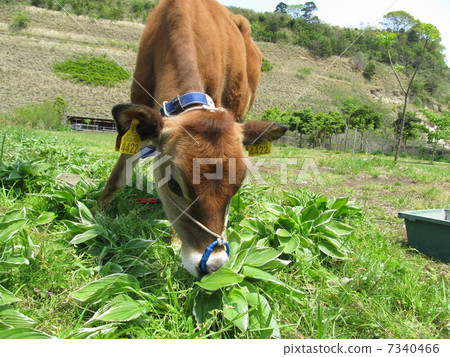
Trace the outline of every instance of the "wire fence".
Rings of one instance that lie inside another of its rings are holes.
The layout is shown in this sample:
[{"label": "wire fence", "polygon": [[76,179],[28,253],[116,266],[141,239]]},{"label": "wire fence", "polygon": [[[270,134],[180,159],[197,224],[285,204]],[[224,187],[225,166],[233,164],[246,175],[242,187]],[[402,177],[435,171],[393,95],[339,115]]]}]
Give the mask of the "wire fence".
[{"label": "wire fence", "polygon": [[[327,139],[318,145],[314,143],[314,139],[306,135],[294,134],[289,133],[276,141],[287,146],[310,148],[322,148],[336,151],[349,152],[372,153],[389,155],[394,154],[396,138],[392,137],[373,133],[367,133],[362,137],[360,133],[350,130],[348,134],[344,134],[334,135],[331,139]],[[429,155],[433,154],[434,148],[423,138],[407,141],[406,145],[402,143],[400,149],[400,154],[406,154],[410,156]],[[443,143],[436,148],[436,154],[448,159],[450,156],[450,149]]]}]

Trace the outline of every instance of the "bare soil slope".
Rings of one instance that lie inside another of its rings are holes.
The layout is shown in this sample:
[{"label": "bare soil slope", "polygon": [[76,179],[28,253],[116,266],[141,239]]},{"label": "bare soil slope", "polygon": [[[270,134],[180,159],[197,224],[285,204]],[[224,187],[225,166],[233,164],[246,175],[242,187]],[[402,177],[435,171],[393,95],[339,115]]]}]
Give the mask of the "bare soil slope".
[{"label": "bare soil slope", "polygon": [[[0,113],[8,112],[24,104],[50,101],[59,96],[63,97],[69,104],[71,113],[96,117],[110,117],[110,109],[115,104],[129,101],[129,90],[132,79],[113,87],[94,87],[62,79],[51,71],[54,64],[82,54],[105,55],[133,73],[138,43],[144,25],[138,23],[95,20],[80,16],[70,16],[64,13],[32,7],[24,8],[30,20],[26,29],[19,31],[11,31],[9,24],[13,15],[20,8],[12,6],[0,7]],[[391,106],[400,101],[392,76],[387,68],[380,65],[375,79],[369,83],[362,76],[361,72],[353,69],[352,61],[348,58],[313,59],[306,50],[295,46],[278,45],[269,43],[258,43],[265,58],[275,65],[272,71],[263,73],[257,100],[253,109],[258,114],[276,105],[283,109],[290,107],[295,108],[312,107],[317,110],[337,109],[336,98],[357,95],[380,101]],[[299,73],[300,68],[306,68],[307,74]]]}]

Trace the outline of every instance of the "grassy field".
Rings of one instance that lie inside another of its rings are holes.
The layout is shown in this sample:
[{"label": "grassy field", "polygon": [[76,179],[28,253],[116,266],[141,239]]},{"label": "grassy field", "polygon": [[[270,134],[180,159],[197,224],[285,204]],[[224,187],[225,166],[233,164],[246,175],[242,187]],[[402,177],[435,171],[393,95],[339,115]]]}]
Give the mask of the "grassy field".
[{"label": "grassy field", "polygon": [[[403,223],[396,215],[401,210],[450,207],[450,165],[403,158],[395,165],[392,158],[358,154],[353,159],[350,154],[277,146],[261,166],[259,181],[252,176],[233,200],[228,234],[232,252],[230,263],[214,274],[196,282],[182,267],[178,244],[170,244],[170,226],[160,205],[138,205],[132,198],[155,197],[153,192],[148,193],[129,186],[119,194],[105,214],[97,209],[96,202],[116,158],[113,135],[103,134],[30,130],[19,126],[3,126],[0,131],[2,141],[0,177],[0,337],[121,338],[450,338],[449,268],[447,263],[426,257],[407,246]],[[80,174],[81,180],[74,188],[57,178],[63,173]]]}]

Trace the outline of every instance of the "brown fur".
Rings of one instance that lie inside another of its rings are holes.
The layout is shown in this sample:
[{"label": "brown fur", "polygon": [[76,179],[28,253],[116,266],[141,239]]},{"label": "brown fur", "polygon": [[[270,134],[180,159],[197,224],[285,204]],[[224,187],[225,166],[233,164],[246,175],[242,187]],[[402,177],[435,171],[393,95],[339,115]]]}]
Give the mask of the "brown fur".
[{"label": "brown fur", "polygon": [[[211,96],[217,107],[223,106],[235,114],[239,121],[243,120],[250,106],[254,101],[259,78],[262,58],[259,50],[252,40],[250,26],[246,19],[238,15],[234,15],[214,0],[162,0],[150,15],[141,39],[132,89],[131,98],[133,103],[144,104],[159,110],[159,103],[190,91],[204,92]],[[158,104],[146,93],[148,92],[155,98]]]},{"label": "brown fur", "polygon": [[[276,139],[285,133],[286,127],[266,122],[251,122],[240,124],[255,99],[256,91],[260,75],[261,53],[252,40],[250,26],[245,18],[233,14],[214,0],[162,0],[150,15],[141,39],[131,94],[132,104],[124,104],[114,107],[113,114],[119,129],[119,135],[123,135],[129,128],[132,119],[139,119],[137,131],[143,140],[151,140],[161,154],[169,156],[170,160],[154,169],[155,179],[162,181],[167,171],[171,170],[171,177],[181,186],[182,194],[172,192],[168,184],[161,185],[158,192],[168,216],[181,239],[186,258],[201,255],[205,249],[215,238],[192,222],[173,204],[174,200],[200,222],[214,232],[221,234],[224,222],[224,213],[227,205],[244,180],[246,173],[242,143]],[[225,107],[222,111],[194,110],[170,118],[160,117],[158,104],[191,91],[199,91],[211,96],[217,107]],[[111,175],[100,201],[106,203],[117,190],[125,184],[124,164],[132,156],[122,154]],[[200,183],[194,183],[194,161],[200,158],[212,158],[223,166],[223,177],[218,180],[207,180],[205,174],[216,173],[216,165],[200,165]],[[218,269],[224,260],[211,261],[210,272]],[[190,261],[190,273],[197,275],[196,266],[200,261]],[[224,253],[224,247],[216,247],[212,256]]]}]

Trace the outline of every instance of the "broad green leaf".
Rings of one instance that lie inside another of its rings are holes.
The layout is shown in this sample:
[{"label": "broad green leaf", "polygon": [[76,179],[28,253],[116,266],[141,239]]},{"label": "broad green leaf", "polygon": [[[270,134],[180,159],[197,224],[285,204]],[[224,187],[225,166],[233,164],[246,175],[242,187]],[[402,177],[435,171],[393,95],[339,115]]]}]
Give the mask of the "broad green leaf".
[{"label": "broad green leaf", "polygon": [[227,265],[224,267],[229,267],[230,269],[236,273],[238,273],[241,269],[248,254],[250,249],[243,249],[238,252],[234,257],[235,258],[230,259],[229,264],[227,261]]},{"label": "broad green leaf", "polygon": [[244,220],[239,223],[240,226],[248,229],[253,232],[257,233],[262,236],[266,236],[266,228],[264,224],[259,220],[258,220],[250,218]]},{"label": "broad green leaf", "polygon": [[95,223],[95,220],[91,212],[82,202],[78,201],[77,204],[79,211],[79,215],[82,222],[83,223],[87,224],[88,223]]},{"label": "broad green leaf", "polygon": [[300,240],[299,236],[294,234],[289,237],[280,237],[279,239],[281,248],[282,246],[283,248],[283,253],[290,254],[292,253],[299,248],[300,244]]},{"label": "broad green leaf", "polygon": [[2,261],[4,260],[0,260],[0,266],[13,267],[23,265],[29,265],[29,260],[23,257],[9,257],[8,260]]},{"label": "broad green leaf", "polygon": [[227,295],[223,295],[224,313],[224,317],[230,321],[243,332],[247,331],[248,327],[248,322],[249,318],[248,311],[248,303],[245,296],[248,294],[241,289],[235,288]]},{"label": "broad green leaf", "polygon": [[260,267],[258,267],[262,270],[267,271],[276,271],[280,270],[284,268],[291,263],[291,261],[279,259],[277,258],[267,263]]},{"label": "broad green leaf", "polygon": [[75,201],[74,193],[70,193],[65,191],[56,191],[52,194],[44,195],[45,196],[54,199],[54,200],[63,202],[68,205],[72,205]]},{"label": "broad green leaf", "polygon": [[252,278],[256,279],[270,282],[284,286],[285,284],[277,278],[271,274],[262,270],[253,267],[247,266],[244,265],[242,272],[243,275],[248,278]]},{"label": "broad green leaf", "polygon": [[0,307],[0,321],[14,328],[26,328],[30,327],[35,324],[35,321],[19,312],[11,308],[7,307]]},{"label": "broad green leaf", "polygon": [[341,222],[337,221],[332,221],[330,222],[320,226],[316,227],[317,229],[326,233],[332,232],[334,237],[339,237],[345,235],[351,234],[354,230],[353,228]]},{"label": "broad green leaf", "polygon": [[91,328],[81,328],[76,331],[71,333],[67,338],[72,339],[82,339],[101,338],[105,339],[111,336],[118,329],[118,325],[114,323],[110,323],[102,326]]},{"label": "broad green leaf", "polygon": [[134,300],[130,297],[126,295],[120,295],[115,297],[112,301],[108,303],[95,313],[91,320],[98,320],[108,322],[119,322],[124,321],[124,322],[133,320],[141,316],[147,312],[147,310],[143,304]]},{"label": "broad green leaf", "polygon": [[27,218],[26,217],[26,208],[22,208],[24,209],[10,211],[5,214],[2,216],[0,216],[0,222],[4,223],[2,222],[8,223],[6,222],[14,221]]},{"label": "broad green leaf", "polygon": [[115,294],[122,293],[128,291],[138,290],[140,287],[139,283],[136,278],[130,275],[126,274],[113,274],[97,280],[86,285],[77,291],[72,294],[73,298],[82,302],[88,302],[96,300],[102,297],[106,298],[108,296]]},{"label": "broad green leaf", "polygon": [[172,225],[170,221],[166,220],[154,220],[151,222],[151,226],[156,229],[162,230],[164,231],[169,229]]},{"label": "broad green leaf", "polygon": [[333,217],[333,216],[336,211],[334,210],[328,210],[324,212],[315,220],[314,219],[313,226],[316,226],[330,222]]},{"label": "broad green leaf", "polygon": [[122,266],[116,263],[109,262],[99,268],[99,272],[103,275],[107,275],[111,274],[122,273],[123,271],[123,270]]},{"label": "broad green leaf", "polygon": [[274,338],[280,338],[280,334],[279,327],[274,317],[270,306],[266,298],[258,293],[250,293],[246,294],[246,298],[250,306],[257,307],[250,312],[250,316],[249,327],[251,329],[262,330],[266,329],[266,334],[265,338],[273,337]]},{"label": "broad green leaf", "polygon": [[313,221],[319,217],[320,213],[318,209],[317,210],[316,205],[312,205],[303,209],[301,213],[301,221],[304,222]]},{"label": "broad green leaf", "polygon": [[147,249],[152,246],[155,242],[150,240],[141,239],[137,238],[139,239],[134,239],[128,242],[124,247],[124,249],[129,250],[145,251]]},{"label": "broad green leaf", "polygon": [[43,212],[38,218],[35,223],[38,225],[43,225],[51,223],[56,217],[56,214],[53,212]]},{"label": "broad green leaf", "polygon": [[343,253],[350,253],[351,251],[348,247],[345,242],[338,238],[330,237],[326,235],[324,235],[323,234],[322,239],[325,240],[341,251]]},{"label": "broad green leaf", "polygon": [[250,250],[244,262],[245,265],[247,265],[255,267],[259,267],[277,258],[277,257],[282,253],[272,248],[255,248]]},{"label": "broad green leaf", "polygon": [[330,243],[326,241],[322,241],[318,243],[318,245],[319,249],[326,255],[336,259],[348,259],[347,255]]},{"label": "broad green leaf", "polygon": [[264,209],[266,210],[276,217],[278,217],[284,214],[285,213],[285,209],[280,205],[276,204],[271,204],[269,203],[264,205]]},{"label": "broad green leaf", "polygon": [[214,291],[223,288],[223,287],[235,285],[243,281],[244,276],[236,273],[231,269],[222,267],[222,268],[215,272],[207,275],[200,280],[202,281],[195,283],[206,290]]},{"label": "broad green leaf", "polygon": [[83,233],[76,235],[70,242],[70,244],[79,244],[100,236],[102,236],[106,233],[104,228],[98,225],[95,225]]},{"label": "broad green leaf", "polygon": [[48,339],[52,337],[40,331],[39,331],[27,328],[12,328],[14,329],[9,329],[1,331],[0,332],[0,339]]},{"label": "broad green leaf", "polygon": [[14,220],[7,222],[0,223],[0,243],[2,243],[6,242],[10,239],[27,224],[28,220],[29,219],[16,219],[18,220]]},{"label": "broad green leaf", "polygon": [[298,226],[296,222],[290,217],[286,216],[280,216],[276,222],[281,228],[287,231],[298,230]]},{"label": "broad green leaf", "polygon": [[302,200],[291,193],[285,192],[287,191],[283,191],[283,192],[287,198],[291,203],[292,205],[297,206],[301,206],[303,202],[302,201]]},{"label": "broad green leaf", "polygon": [[330,208],[338,211],[347,204],[347,203],[349,199],[345,197],[346,198],[337,198],[334,202]]},{"label": "broad green leaf", "polygon": [[290,232],[283,228],[279,228],[281,229],[277,229],[276,234],[278,237],[285,238],[291,238],[293,234],[293,233]]},{"label": "broad green leaf", "polygon": [[11,292],[0,285],[0,305],[5,305],[21,301],[21,299],[17,297],[12,293]]},{"label": "broad green leaf", "polygon": [[210,312],[214,310],[222,310],[222,303],[220,294],[216,292],[211,293],[200,289],[195,297],[194,302],[193,313],[197,323],[203,323],[212,316]]}]

